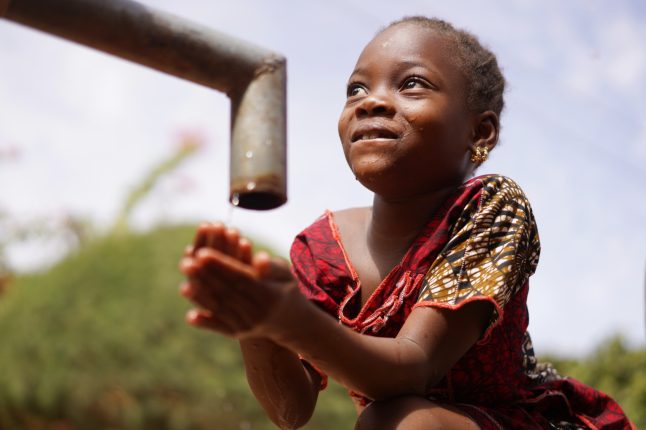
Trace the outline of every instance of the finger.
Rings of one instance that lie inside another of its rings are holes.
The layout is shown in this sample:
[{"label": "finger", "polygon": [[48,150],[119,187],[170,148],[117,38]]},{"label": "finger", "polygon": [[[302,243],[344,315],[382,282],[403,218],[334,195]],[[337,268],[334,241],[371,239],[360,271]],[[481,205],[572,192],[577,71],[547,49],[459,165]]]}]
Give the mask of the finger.
[{"label": "finger", "polygon": [[189,245],[185,247],[183,254],[184,257],[189,257],[193,256],[194,251],[194,247],[193,245]]},{"label": "finger", "polygon": [[[185,287],[184,293],[190,295],[189,299],[199,306],[216,312],[221,321],[226,321],[231,327],[236,329],[236,333],[246,333],[253,329],[264,317],[267,312],[267,304],[276,300],[269,287],[259,284],[257,275],[253,269],[228,256],[221,254],[222,260],[217,259],[203,264],[202,269],[196,272],[197,281],[193,281],[194,277],[189,278],[192,290]],[[227,258],[238,267],[232,272],[220,268],[209,267],[211,263],[221,263]],[[209,249],[198,250],[198,258],[203,255],[217,254],[217,251]]]},{"label": "finger", "polygon": [[288,263],[283,259],[269,256],[266,252],[260,252],[255,255],[252,264],[257,271],[260,278],[265,279],[279,281],[285,281],[293,279],[293,277]]},{"label": "finger", "polygon": [[199,268],[196,259],[193,257],[183,257],[179,263],[179,268],[182,273],[187,276],[191,276],[195,274]]},{"label": "finger", "polygon": [[208,229],[207,242],[206,246],[221,251],[226,252],[225,228],[224,224],[218,221],[211,224]]},{"label": "finger", "polygon": [[198,258],[199,255],[203,255],[207,250],[212,251],[221,255],[218,251],[210,250],[210,248],[201,248],[201,249],[194,251],[195,256],[183,257],[180,259],[179,266],[180,271],[187,277],[196,276],[201,272],[203,272],[206,270],[205,266],[205,262],[204,258]]},{"label": "finger", "polygon": [[190,309],[187,313],[185,318],[188,324],[200,328],[212,330],[230,337],[234,337],[235,330],[227,324],[219,319],[211,312],[197,309]]},{"label": "finger", "polygon": [[229,255],[239,260],[239,248],[240,234],[238,229],[230,227],[225,230],[224,235],[224,252]]},{"label": "finger", "polygon": [[224,300],[222,293],[224,284],[218,279],[210,278],[211,277],[206,278],[199,275],[194,277],[188,277],[192,287],[193,296],[191,300],[198,305],[206,309],[213,311],[218,311],[220,307],[220,303]]},{"label": "finger", "polygon": [[255,269],[230,256],[209,248],[203,248],[196,253],[196,264],[198,268],[195,273],[201,273],[205,276],[212,276],[228,283],[247,282],[256,282],[258,279],[258,275]]},{"label": "finger", "polygon": [[193,296],[195,294],[193,293],[191,284],[188,282],[182,282],[179,287],[179,291],[181,295],[188,298]]},{"label": "finger", "polygon": [[213,330],[232,338],[237,338],[249,331],[249,330],[229,316],[223,316],[223,314],[210,312],[206,310],[192,309],[187,312],[186,317],[186,321],[191,325],[201,328]]},{"label": "finger", "polygon": [[294,276],[291,270],[291,267],[288,261],[282,258],[278,257],[272,257],[270,262],[267,277],[273,280],[280,281],[288,281],[294,279]]},{"label": "finger", "polygon": [[205,221],[198,226],[193,243],[193,247],[194,251],[195,251],[207,245],[208,236],[210,224]]},{"label": "finger", "polygon": [[195,287],[182,287],[180,293],[186,294],[188,298],[201,301],[201,294],[207,294],[215,297],[230,294],[237,292],[244,294],[244,285],[255,284],[259,279],[255,269],[221,252],[208,248],[202,248],[196,252],[196,257],[185,257],[180,260],[179,267],[181,272],[188,277],[189,282],[195,282]]},{"label": "finger", "polygon": [[244,237],[239,240],[239,257],[240,261],[246,264],[251,265],[252,261],[252,245],[251,241]]},{"label": "finger", "polygon": [[199,278],[191,277],[189,281],[181,284],[179,291],[181,295],[190,300],[194,304],[211,311],[217,311],[218,307],[218,302],[216,294],[214,294],[217,289],[214,285],[205,285]]},{"label": "finger", "polygon": [[251,265],[255,268],[260,278],[264,278],[267,273],[269,269],[270,261],[270,257],[268,253],[264,251],[259,251],[252,257],[252,261]]},{"label": "finger", "polygon": [[[237,303],[237,306],[228,306],[228,302],[227,305],[220,308],[216,311],[211,313],[213,319],[219,324],[227,328],[230,334],[236,337],[243,336],[251,332],[258,326],[259,322],[266,318],[267,310],[263,307],[260,311],[249,312],[249,308],[241,303]],[[245,297],[241,301],[246,301],[249,299]],[[264,305],[264,301],[261,303]]]}]

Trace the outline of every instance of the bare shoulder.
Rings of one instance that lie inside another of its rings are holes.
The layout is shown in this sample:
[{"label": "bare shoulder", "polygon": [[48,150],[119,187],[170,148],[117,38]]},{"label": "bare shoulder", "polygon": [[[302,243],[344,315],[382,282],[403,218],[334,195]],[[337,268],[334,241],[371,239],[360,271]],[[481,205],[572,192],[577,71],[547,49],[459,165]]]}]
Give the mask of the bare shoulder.
[{"label": "bare shoulder", "polygon": [[334,220],[339,227],[357,227],[360,225],[365,225],[366,220],[368,219],[371,212],[371,207],[358,207],[356,208],[350,208],[332,212]]},{"label": "bare shoulder", "polygon": [[361,207],[359,208],[350,208],[332,212],[333,220],[340,234],[344,244],[349,245],[353,242],[359,240],[365,241],[365,231],[372,209],[369,207]]}]

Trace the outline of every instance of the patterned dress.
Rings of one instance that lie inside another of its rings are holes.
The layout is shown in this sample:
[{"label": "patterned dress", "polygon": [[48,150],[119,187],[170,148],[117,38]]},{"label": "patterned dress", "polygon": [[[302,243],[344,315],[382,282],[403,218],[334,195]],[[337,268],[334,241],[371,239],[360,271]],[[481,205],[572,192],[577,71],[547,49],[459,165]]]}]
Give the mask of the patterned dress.
[{"label": "patterned dress", "polygon": [[[521,189],[510,179],[497,175],[486,175],[471,179],[452,194],[419,234],[401,261],[386,277],[362,307],[359,279],[343,247],[332,213],[328,212],[297,236],[292,246],[290,254],[301,291],[311,301],[345,325],[358,332],[373,336],[395,337],[410,313],[417,306],[456,309],[471,301],[482,300],[493,303],[495,310],[483,336],[447,373],[439,383],[426,394],[436,403],[449,403],[465,412],[483,429],[634,429],[615,400],[573,379],[560,377],[550,366],[537,364],[527,331],[528,313],[526,302],[529,276],[534,273],[540,252],[539,237],[530,205]],[[366,405],[371,401],[358,393],[350,392],[356,403]]]}]

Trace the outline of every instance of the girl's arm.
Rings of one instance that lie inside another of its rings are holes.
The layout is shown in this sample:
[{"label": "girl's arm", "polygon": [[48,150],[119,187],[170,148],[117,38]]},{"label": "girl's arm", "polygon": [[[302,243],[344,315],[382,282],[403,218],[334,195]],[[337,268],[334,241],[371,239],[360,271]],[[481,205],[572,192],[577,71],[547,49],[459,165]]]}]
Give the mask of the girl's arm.
[{"label": "girl's arm", "polygon": [[[268,339],[259,337],[241,339],[240,344],[248,382],[253,393],[272,421],[282,429],[294,429],[302,426],[310,419],[316,405],[321,379],[320,375],[304,365],[296,354]],[[247,265],[253,264],[251,242],[239,236],[238,230],[226,229],[222,223],[205,224],[198,228],[193,245],[186,248],[184,258],[191,260],[198,250],[204,248],[214,249]],[[195,278],[193,283],[184,283],[180,290],[182,294],[205,309],[190,311],[186,318],[190,324],[230,334],[223,327],[222,320],[214,318],[212,312],[217,305],[209,293],[208,288],[198,288],[199,282]],[[278,280],[291,279],[290,271],[272,270],[260,268],[265,278]]]},{"label": "girl's arm", "polygon": [[[359,334],[345,327],[308,301],[299,291],[295,280],[287,276],[288,270],[277,263],[271,263],[266,255],[259,255],[251,265],[246,265],[214,249],[204,249],[182,263],[182,269],[189,278],[191,288],[209,298],[194,300],[207,309],[204,319],[210,321],[210,328],[232,337],[240,339],[262,337],[269,339],[295,353],[299,353],[329,375],[347,387],[375,400],[388,398],[404,394],[425,394],[429,388],[435,385],[448,370],[481,336],[492,314],[493,306],[486,302],[473,302],[457,310],[439,310],[431,308],[415,308],[396,338],[380,338]],[[268,271],[281,272],[285,276],[275,277],[262,275]],[[215,303],[227,304],[218,307]]]},{"label": "girl's arm", "polygon": [[[303,364],[297,354],[267,338],[257,337],[246,337],[239,339],[247,380],[254,395],[272,421],[281,429],[296,429],[307,423],[312,415],[317,401],[321,379],[320,375]],[[225,327],[224,323],[213,315],[212,311],[202,310],[192,310],[186,318],[191,325],[214,330],[234,338],[232,326]],[[182,286],[182,294],[197,303],[205,303],[209,300],[202,297],[196,287],[197,282]]]},{"label": "girl's arm", "polygon": [[309,421],[316,405],[321,379],[318,373],[311,371],[303,365],[298,356],[289,350],[267,339],[259,338],[242,339],[240,343],[248,382],[254,395],[264,409],[271,420],[281,429],[294,429],[302,426]]},{"label": "girl's arm", "polygon": [[360,334],[342,325],[314,306],[299,294],[292,297],[291,312],[278,314],[272,324],[272,339],[290,349],[297,351],[331,377],[345,386],[374,400],[385,399],[405,394],[425,395],[468,350],[481,336],[493,312],[493,305],[485,301],[475,301],[455,310],[442,310],[426,307],[414,308],[396,338],[382,338]]}]

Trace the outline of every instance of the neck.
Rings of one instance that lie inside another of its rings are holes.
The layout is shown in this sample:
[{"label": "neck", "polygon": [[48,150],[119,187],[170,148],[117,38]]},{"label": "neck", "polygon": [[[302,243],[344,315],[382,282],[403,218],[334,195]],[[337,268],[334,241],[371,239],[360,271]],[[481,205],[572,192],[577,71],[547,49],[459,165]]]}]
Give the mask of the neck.
[{"label": "neck", "polygon": [[375,194],[373,201],[373,207],[370,221],[367,227],[367,238],[370,249],[389,249],[393,251],[406,249],[426,224],[430,218],[439,208],[455,187],[449,187],[422,196],[400,200],[391,200]]}]

